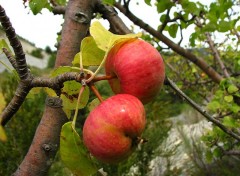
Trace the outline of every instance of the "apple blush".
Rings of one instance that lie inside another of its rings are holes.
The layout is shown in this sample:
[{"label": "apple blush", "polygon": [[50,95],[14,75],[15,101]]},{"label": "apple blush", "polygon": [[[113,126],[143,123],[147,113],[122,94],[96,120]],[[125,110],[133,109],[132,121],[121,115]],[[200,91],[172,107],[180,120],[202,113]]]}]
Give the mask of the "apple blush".
[{"label": "apple blush", "polygon": [[106,163],[115,164],[120,162],[124,160],[133,152],[137,145],[140,141],[142,133],[145,127],[146,122],[144,106],[137,98],[131,95],[127,94],[118,94],[111,97],[104,101],[99,105],[92,111],[91,111],[84,124],[83,129],[83,141],[85,145],[92,155],[102,162]]}]

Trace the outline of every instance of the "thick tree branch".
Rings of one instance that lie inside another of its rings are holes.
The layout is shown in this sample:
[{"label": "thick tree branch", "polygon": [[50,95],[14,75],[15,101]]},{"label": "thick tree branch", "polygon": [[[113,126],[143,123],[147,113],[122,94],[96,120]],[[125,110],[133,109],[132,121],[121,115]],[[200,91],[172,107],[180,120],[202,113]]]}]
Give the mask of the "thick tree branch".
[{"label": "thick tree branch", "polygon": [[64,6],[54,6],[52,10],[53,14],[58,15],[65,14],[66,7]]},{"label": "thick tree branch", "polygon": [[187,59],[194,63],[208,75],[214,82],[219,83],[223,79],[221,75],[218,73],[201,58],[198,57],[189,51],[181,47],[177,44],[172,41],[161,33],[157,31],[144,22],[138,18],[128,10],[125,9],[121,4],[117,3],[115,3],[115,7],[116,7],[132,21],[132,22],[145,30],[155,37],[157,38],[168,46],[174,51]]},{"label": "thick tree branch", "polygon": [[4,53],[13,67],[17,72],[18,70],[18,66],[16,61],[13,55],[5,48],[2,49]]},{"label": "thick tree branch", "polygon": [[17,88],[14,96],[11,100],[10,102],[4,110],[1,115],[0,122],[0,123],[2,126],[6,125],[6,124],[13,116],[18,110],[24,101],[27,95],[31,89],[29,85],[31,85],[30,84],[27,79],[27,82],[23,80],[24,81],[20,81]]},{"label": "thick tree branch", "polygon": [[18,39],[14,29],[2,6],[0,4],[0,21],[5,31],[10,43],[13,48],[15,54],[17,66],[18,70],[17,70],[21,80],[27,79],[29,77],[29,73],[26,61],[25,54],[24,54],[22,46],[19,40]]},{"label": "thick tree branch", "polygon": [[102,14],[104,19],[107,19],[110,23],[110,31],[111,31],[117,34],[124,34],[131,33],[131,32],[128,28],[124,23],[121,18],[120,19],[115,9],[111,6],[109,6],[105,4],[103,4],[101,0],[98,0],[96,6],[96,11]]}]

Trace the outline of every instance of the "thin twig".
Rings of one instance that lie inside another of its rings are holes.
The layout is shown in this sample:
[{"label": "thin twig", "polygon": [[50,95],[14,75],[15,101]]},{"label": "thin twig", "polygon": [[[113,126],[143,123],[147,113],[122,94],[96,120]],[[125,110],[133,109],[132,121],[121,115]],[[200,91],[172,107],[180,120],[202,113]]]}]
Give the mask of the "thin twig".
[{"label": "thin twig", "polygon": [[172,80],[167,77],[166,76],[165,82],[166,80],[166,84],[170,86],[176,93],[186,101],[195,109],[203,115],[206,119],[210,121],[221,129],[226,133],[237,140],[240,141],[240,136],[235,133],[231,130],[226,127],[218,120],[212,117],[207,111],[203,109],[195,102],[190,98],[183,92],[182,92]]},{"label": "thin twig", "polygon": [[103,102],[104,101],[101,95],[93,83],[91,83],[90,82],[89,87],[93,92],[99,100],[101,102]]}]

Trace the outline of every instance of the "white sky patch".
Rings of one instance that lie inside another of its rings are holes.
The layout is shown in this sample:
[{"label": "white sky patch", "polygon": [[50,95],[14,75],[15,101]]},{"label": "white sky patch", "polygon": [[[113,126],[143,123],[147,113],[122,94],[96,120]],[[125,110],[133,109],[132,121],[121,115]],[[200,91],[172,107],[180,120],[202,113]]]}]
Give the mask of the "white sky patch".
[{"label": "white sky patch", "polygon": [[[14,27],[17,34],[35,44],[36,46],[44,49],[46,46],[50,46],[53,49],[55,49],[54,45],[56,44],[57,32],[61,31],[61,26],[63,22],[63,19],[61,15],[54,15],[50,12],[48,10],[44,9],[41,14],[33,15],[29,8],[25,8],[22,0],[0,0],[0,3],[5,10],[12,23],[13,27]],[[158,28],[160,16],[157,12],[156,7],[152,7],[148,6],[141,0],[134,0],[136,1],[131,1],[130,5],[131,5],[130,9],[137,17],[141,19],[146,23],[153,27],[154,29]],[[183,45],[188,43],[189,34],[191,34],[194,28],[190,29],[184,33]],[[128,27],[134,24],[130,21],[123,15],[119,13],[120,16],[127,25]],[[209,5],[213,0],[200,0],[201,3]],[[140,31],[139,27],[134,27],[135,31]],[[178,42],[180,35],[173,41]],[[168,36],[170,36],[166,33],[163,33]],[[193,0],[191,1],[197,1]]]}]

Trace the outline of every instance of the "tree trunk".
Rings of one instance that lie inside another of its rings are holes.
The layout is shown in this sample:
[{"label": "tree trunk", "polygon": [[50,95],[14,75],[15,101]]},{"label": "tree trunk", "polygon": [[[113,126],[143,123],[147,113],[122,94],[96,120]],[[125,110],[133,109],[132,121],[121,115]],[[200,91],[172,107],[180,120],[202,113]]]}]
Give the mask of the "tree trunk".
[{"label": "tree trunk", "polygon": [[[61,107],[61,99],[57,98],[47,98],[45,110],[40,123],[37,129],[32,143],[29,150],[24,159],[17,170],[13,175],[18,176],[40,176],[46,175],[52,163],[54,157],[59,147],[60,139],[60,133],[62,125],[67,121],[67,118]],[[55,67],[58,67],[64,65],[70,65],[76,53],[79,52],[81,40],[86,36],[93,15],[93,11],[96,1],[94,0],[69,0],[65,13],[65,19],[62,31],[60,45],[58,51],[56,60]]]}]

